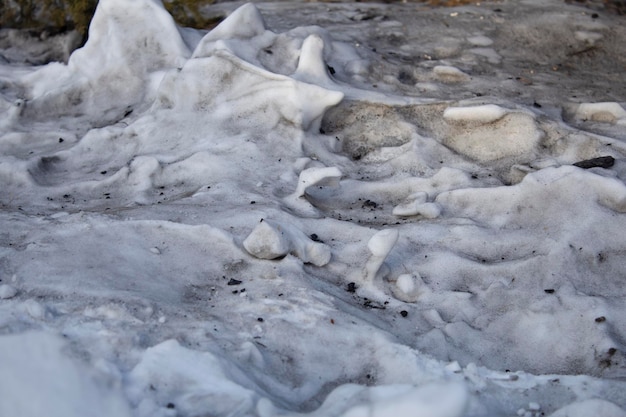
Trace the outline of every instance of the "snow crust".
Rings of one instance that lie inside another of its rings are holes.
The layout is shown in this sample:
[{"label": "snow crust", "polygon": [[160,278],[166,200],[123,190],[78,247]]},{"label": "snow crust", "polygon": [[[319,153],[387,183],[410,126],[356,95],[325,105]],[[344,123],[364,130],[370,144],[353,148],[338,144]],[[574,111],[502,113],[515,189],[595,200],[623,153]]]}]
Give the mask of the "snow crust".
[{"label": "snow crust", "polygon": [[[84,47],[73,52],[67,64],[31,66],[0,62],[0,415],[21,416],[402,416],[587,415],[623,416],[626,405],[626,290],[623,286],[626,218],[625,112],[623,90],[608,69],[623,53],[625,32],[617,17],[601,14],[601,20],[561,2],[499,2],[437,10],[414,4],[218,3],[207,8],[229,16],[210,32],[179,28],[157,0],[100,0]],[[598,45],[609,51],[600,71],[587,48]],[[554,73],[564,67],[549,60],[556,55],[570,62],[570,78]],[[521,52],[514,48],[518,40],[529,46]],[[519,72],[528,62],[542,67]],[[564,41],[576,50],[560,51]]]}]

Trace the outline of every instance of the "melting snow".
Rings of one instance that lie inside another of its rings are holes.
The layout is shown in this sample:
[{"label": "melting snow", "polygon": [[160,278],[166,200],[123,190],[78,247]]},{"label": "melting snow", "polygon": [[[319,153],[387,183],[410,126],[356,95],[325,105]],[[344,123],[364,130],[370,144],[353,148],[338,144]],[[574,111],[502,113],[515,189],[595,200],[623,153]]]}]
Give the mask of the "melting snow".
[{"label": "melting snow", "polygon": [[344,416],[377,416],[626,415],[626,341],[624,273],[626,192],[624,89],[617,59],[624,55],[624,29],[615,16],[600,14],[603,24],[580,8],[558,2],[484,3],[450,9],[431,9],[419,4],[302,3],[216,4],[208,8],[229,12],[229,17],[210,32],[179,28],[157,0],[100,0],[85,46],[73,53],[67,62],[36,66],[0,63],[0,416]]}]

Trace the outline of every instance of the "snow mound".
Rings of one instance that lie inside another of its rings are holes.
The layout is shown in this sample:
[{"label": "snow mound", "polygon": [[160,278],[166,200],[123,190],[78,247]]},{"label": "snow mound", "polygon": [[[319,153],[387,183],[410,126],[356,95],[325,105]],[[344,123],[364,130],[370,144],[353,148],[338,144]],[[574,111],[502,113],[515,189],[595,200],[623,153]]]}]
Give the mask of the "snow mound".
[{"label": "snow mound", "polygon": [[94,416],[109,416],[114,415],[123,417],[132,415],[127,403],[121,392],[119,379],[114,374],[108,375],[105,371],[95,375],[79,362],[69,358],[64,352],[64,342],[57,337],[43,332],[29,332],[21,334],[0,336],[0,366],[2,370],[0,377],[0,389],[3,399],[0,403],[0,415],[26,416],[47,415],[52,417],[93,415]]},{"label": "snow mound", "polygon": [[[141,103],[145,97],[154,94],[154,86],[158,85],[164,72],[182,65],[190,54],[172,18],[160,2],[126,1],[109,0],[99,3],[90,27],[88,41],[83,47],[72,54],[67,65],[50,64],[27,76],[21,81],[29,87],[26,93],[28,101],[24,116],[40,119],[46,117],[76,116],[87,117],[92,123],[105,124],[123,118],[125,113]],[[137,15],[141,15],[141,24],[136,24]]]},{"label": "snow mound", "polygon": [[207,352],[199,352],[183,348],[176,340],[169,340],[146,350],[141,359],[129,374],[129,381],[126,389],[131,400],[135,404],[138,416],[153,416],[162,415],[164,409],[173,409],[184,415],[213,415],[217,416],[236,415],[243,415],[254,412],[259,399],[255,392],[232,381],[232,372],[239,373],[221,359]]}]

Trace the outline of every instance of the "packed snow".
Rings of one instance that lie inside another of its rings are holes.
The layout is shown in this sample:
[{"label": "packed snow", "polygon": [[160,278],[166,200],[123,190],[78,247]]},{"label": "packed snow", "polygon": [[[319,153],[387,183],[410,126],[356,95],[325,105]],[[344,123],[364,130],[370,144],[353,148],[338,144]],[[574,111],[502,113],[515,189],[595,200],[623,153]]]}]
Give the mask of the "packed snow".
[{"label": "packed snow", "polygon": [[85,45],[62,62],[33,67],[25,57],[42,54],[39,44],[0,48],[0,416],[243,416],[380,417],[529,416],[626,416],[626,237],[626,86],[623,82],[626,30],[621,17],[555,1],[483,2],[455,8],[434,8],[418,3],[217,3],[202,10],[227,17],[211,31],[178,27],[158,0],[100,0]]}]

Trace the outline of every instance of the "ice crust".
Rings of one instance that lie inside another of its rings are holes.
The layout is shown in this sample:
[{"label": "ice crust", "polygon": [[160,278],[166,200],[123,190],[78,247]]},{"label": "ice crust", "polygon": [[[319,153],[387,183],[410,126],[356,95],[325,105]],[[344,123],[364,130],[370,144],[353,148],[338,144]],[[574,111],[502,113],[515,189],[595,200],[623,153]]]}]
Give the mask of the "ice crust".
[{"label": "ice crust", "polygon": [[[554,2],[499,3],[446,9],[411,9],[412,5],[269,3],[210,6],[231,11],[223,22],[208,32],[178,27],[158,0],[100,0],[85,44],[64,63],[20,67],[0,62],[0,416],[264,416],[358,417],[538,415],[626,415],[626,341],[624,270],[626,216],[625,120],[624,97],[585,96],[586,83],[575,100],[550,101],[552,75],[537,75],[535,82],[506,73],[520,67],[512,39],[523,39],[529,47],[522,58],[541,63],[565,39],[577,48],[602,45],[620,55],[624,30],[584,17],[576,7]],[[402,19],[432,19],[460,29],[454,37],[423,29],[417,42],[405,41],[412,28]],[[613,166],[582,169],[572,164],[601,156],[614,157]],[[587,50],[579,49],[563,54],[573,59]],[[309,24],[317,15],[328,27]],[[507,23],[507,31],[484,29]],[[543,29],[545,48],[535,37]],[[504,20],[513,12],[522,22]]]}]

